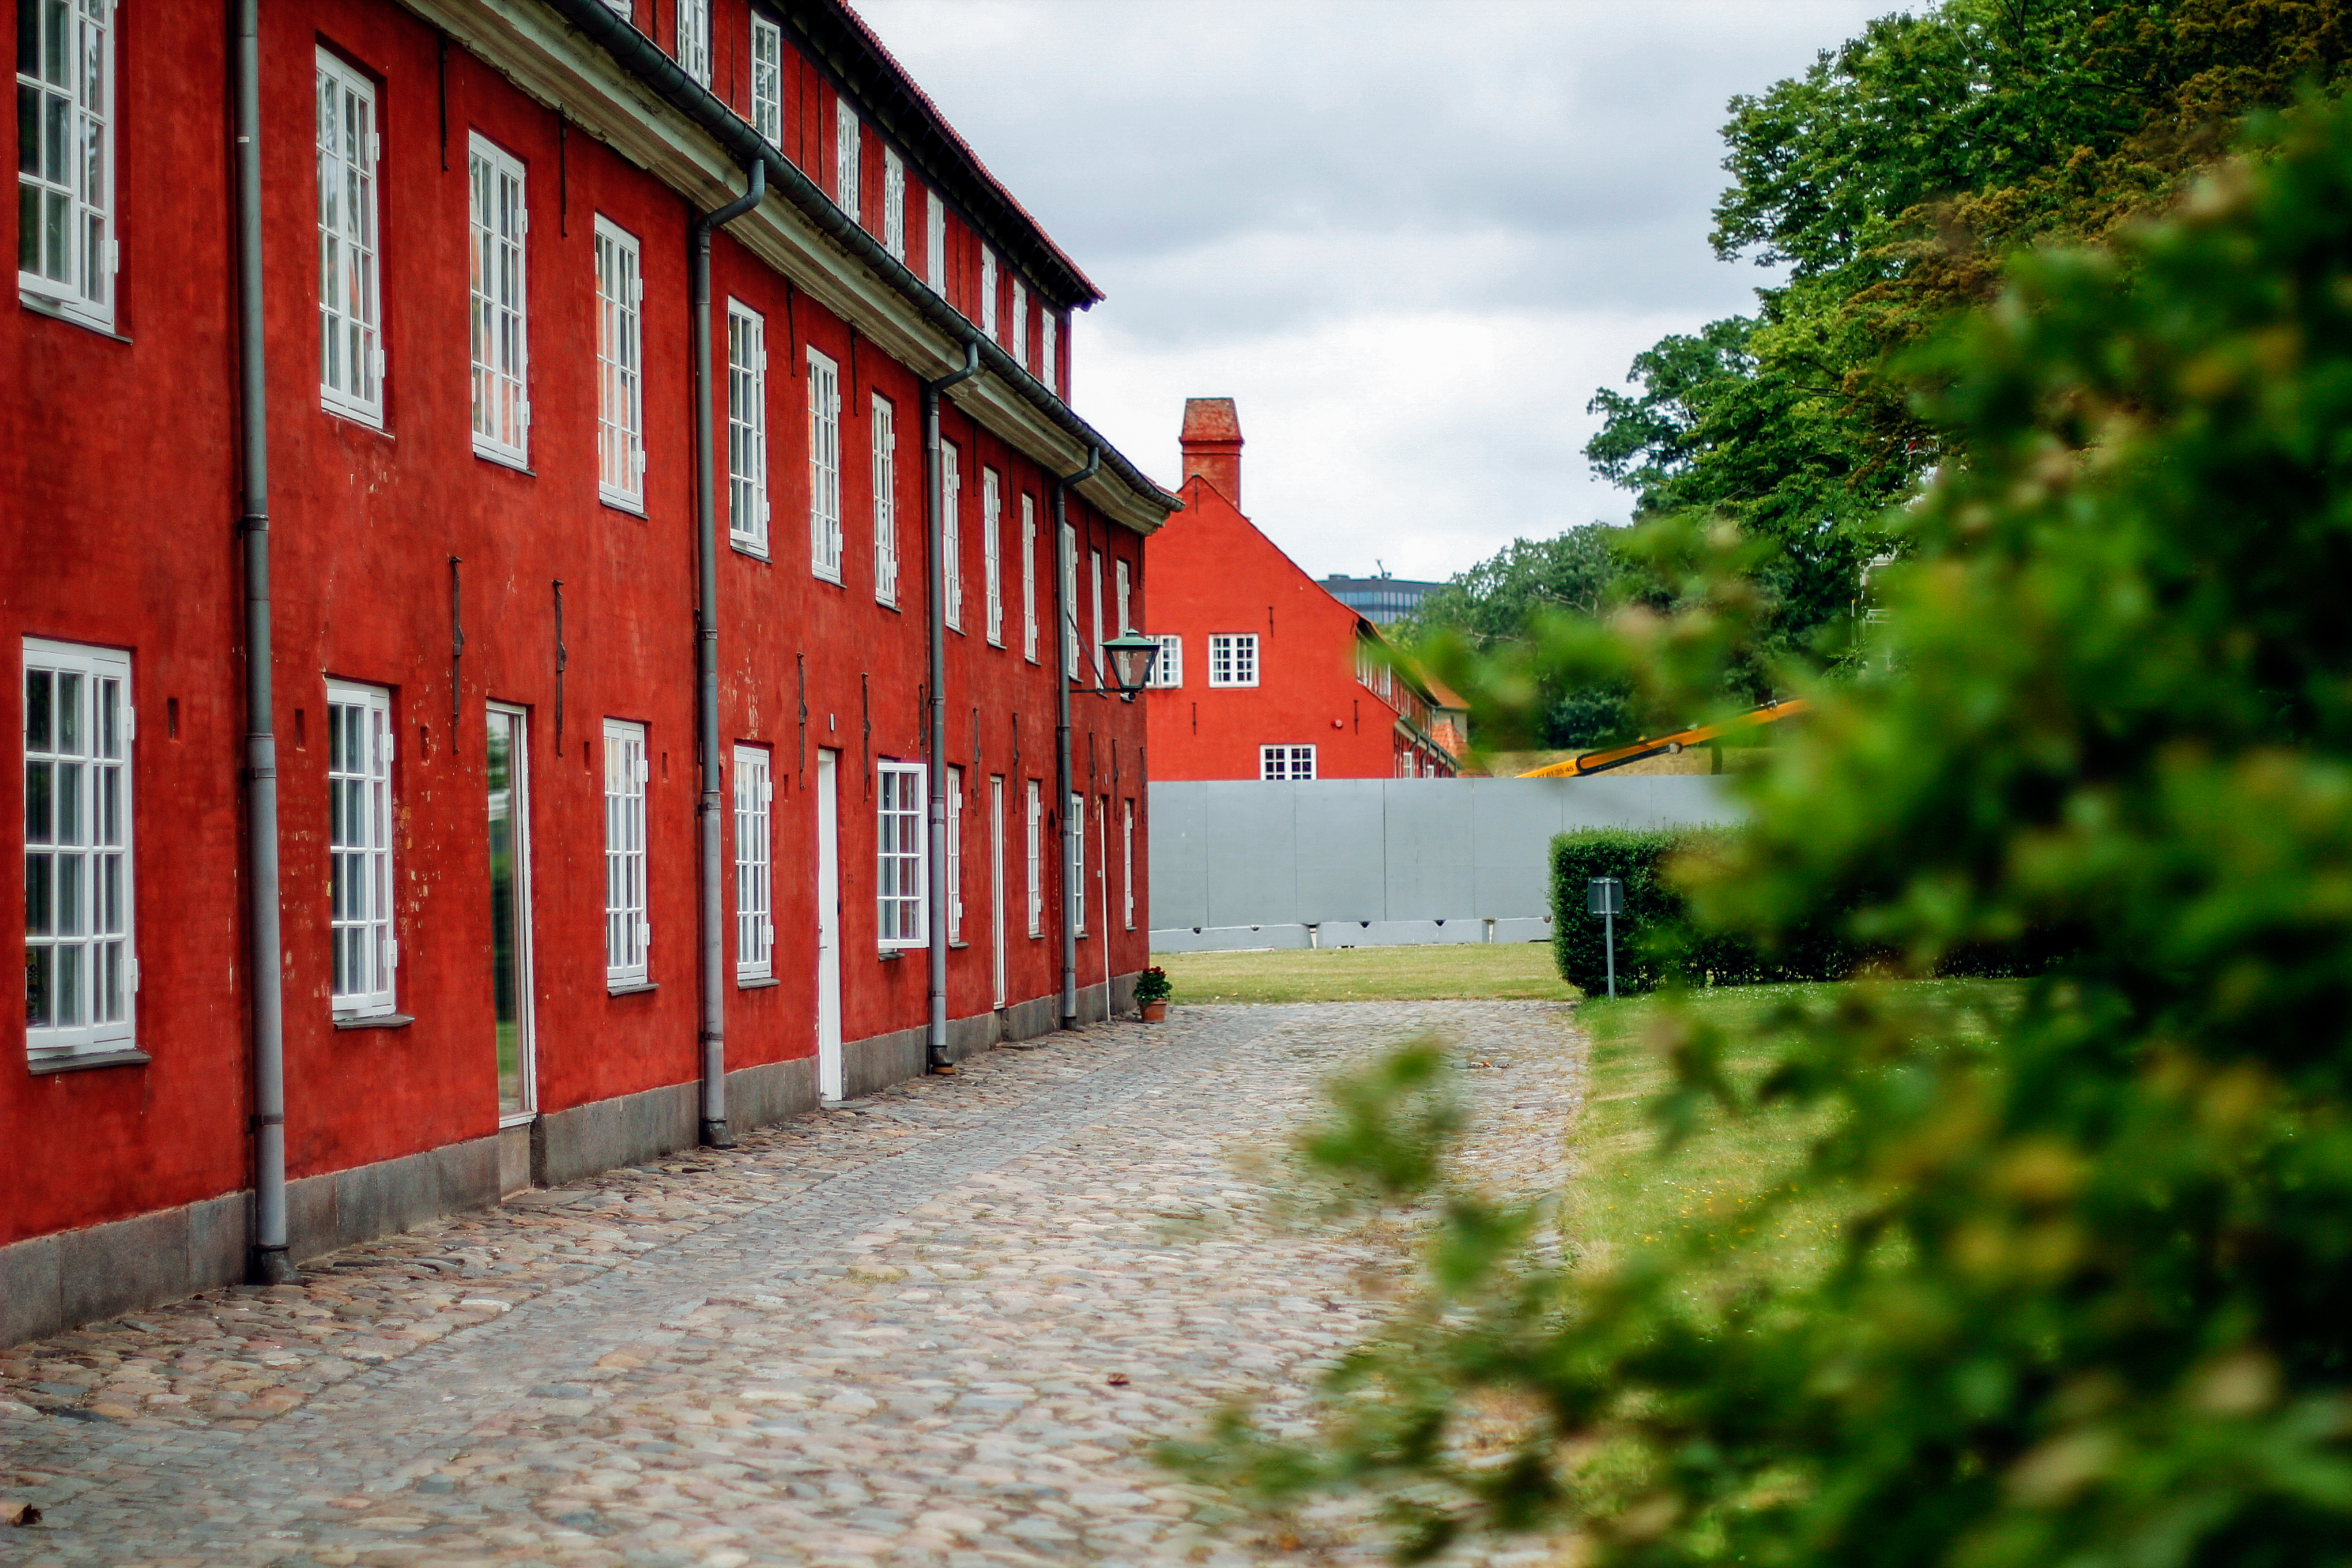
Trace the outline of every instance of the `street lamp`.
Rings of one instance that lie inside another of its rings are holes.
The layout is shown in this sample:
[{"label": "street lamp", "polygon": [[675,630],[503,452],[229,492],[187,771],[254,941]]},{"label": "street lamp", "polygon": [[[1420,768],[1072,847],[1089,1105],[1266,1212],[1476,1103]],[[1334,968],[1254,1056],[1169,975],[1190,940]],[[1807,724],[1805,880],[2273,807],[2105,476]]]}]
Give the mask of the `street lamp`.
[{"label": "street lamp", "polygon": [[1160,648],[1159,637],[1129,630],[1102,643],[1103,650],[1109,655],[1114,680],[1122,700],[1132,701],[1135,693],[1144,689],[1150,670]]}]

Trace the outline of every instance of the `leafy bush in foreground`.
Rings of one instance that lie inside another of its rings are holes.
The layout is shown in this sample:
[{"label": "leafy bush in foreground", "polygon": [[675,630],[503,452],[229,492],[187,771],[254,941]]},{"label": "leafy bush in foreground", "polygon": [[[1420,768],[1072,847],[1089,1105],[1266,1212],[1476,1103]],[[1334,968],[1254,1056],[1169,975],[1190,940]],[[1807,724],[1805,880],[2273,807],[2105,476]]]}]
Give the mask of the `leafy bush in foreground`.
[{"label": "leafy bush in foreground", "polygon": [[[1738,1266],[1746,1214],[1703,1223],[1672,1245],[1581,1273],[1517,1244],[1527,1215],[1423,1176],[1388,1183],[1437,1220],[1423,1299],[1339,1368],[1321,1441],[1278,1443],[1232,1424],[1188,1462],[1271,1502],[1335,1486],[1373,1487],[1395,1501],[1404,1552],[1424,1555],[1463,1531],[1573,1524],[1602,1563],[2283,1568],[2352,1558],[2352,113],[2316,106],[2268,128],[2270,157],[2219,174],[2178,216],[2100,252],[2042,253],[2015,263],[2008,295],[1924,360],[1927,411],[1972,455],[1901,520],[1909,558],[1880,577],[1884,639],[1859,679],[1811,689],[1817,714],[1745,783],[1754,826],[1683,876],[1701,926],[1767,945],[1827,922],[1908,975],[2039,932],[2070,959],[2018,985],[1993,1034],[1897,986],[1853,985],[1835,1009],[1776,1034],[1778,1062],[1752,1099],[1815,1106],[1825,1121],[1799,1190],[1849,1205],[1843,1262],[1819,1278],[1773,1279]],[[1666,694],[1698,689],[1739,647],[1751,595],[1705,568],[1741,546],[1705,531],[1684,539],[1695,588],[1671,615],[1623,614],[1609,645],[1565,629],[1544,657]],[[1685,1087],[1670,1110],[1761,1109],[1717,1072],[1721,1036],[1674,1015],[1660,1039]],[[1380,1110],[1359,1103],[1313,1152],[1339,1173],[1443,1171],[1443,1162],[1394,1160]]]}]

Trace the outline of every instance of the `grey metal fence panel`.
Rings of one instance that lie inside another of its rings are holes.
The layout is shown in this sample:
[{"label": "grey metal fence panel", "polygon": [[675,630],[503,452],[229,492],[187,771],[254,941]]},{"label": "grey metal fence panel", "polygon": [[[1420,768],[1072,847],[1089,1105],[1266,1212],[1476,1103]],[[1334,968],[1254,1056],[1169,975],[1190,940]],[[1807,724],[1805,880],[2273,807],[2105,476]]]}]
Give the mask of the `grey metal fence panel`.
[{"label": "grey metal fence panel", "polygon": [[1392,921],[1461,919],[1476,915],[1473,903],[1471,809],[1475,792],[1458,789],[1459,780],[1384,781],[1387,805],[1384,833],[1387,864],[1386,917]]},{"label": "grey metal fence panel", "polygon": [[1374,921],[1383,917],[1386,901],[1386,852],[1382,829],[1389,780],[1340,780],[1292,786],[1297,851],[1297,920],[1309,923]]},{"label": "grey metal fence panel", "polygon": [[1297,922],[1297,861],[1294,793],[1315,784],[1219,781],[1205,784],[1204,819],[1207,871],[1206,925],[1244,926]]},{"label": "grey metal fence panel", "polygon": [[1596,781],[1494,779],[1465,781],[1470,791],[1475,910],[1482,918],[1523,918],[1542,912],[1548,906],[1548,845],[1562,827],[1565,795],[1571,790]]},{"label": "grey metal fence panel", "polygon": [[1153,929],[1189,929],[1207,924],[1207,840],[1204,828],[1206,784],[1187,781],[1150,784],[1147,814],[1149,868],[1147,885],[1150,904],[1149,925]]}]

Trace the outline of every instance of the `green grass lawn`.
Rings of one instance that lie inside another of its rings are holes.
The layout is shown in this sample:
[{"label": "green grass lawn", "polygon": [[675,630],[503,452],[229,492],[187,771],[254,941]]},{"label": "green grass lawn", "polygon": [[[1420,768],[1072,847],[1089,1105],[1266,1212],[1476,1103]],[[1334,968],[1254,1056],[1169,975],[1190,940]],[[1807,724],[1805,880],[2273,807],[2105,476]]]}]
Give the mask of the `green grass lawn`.
[{"label": "green grass lawn", "polygon": [[1297,951],[1158,954],[1152,961],[1165,969],[1173,987],[1173,1004],[1477,999],[1515,1000],[1572,1000],[1580,994],[1557,975],[1549,942],[1366,947]]}]

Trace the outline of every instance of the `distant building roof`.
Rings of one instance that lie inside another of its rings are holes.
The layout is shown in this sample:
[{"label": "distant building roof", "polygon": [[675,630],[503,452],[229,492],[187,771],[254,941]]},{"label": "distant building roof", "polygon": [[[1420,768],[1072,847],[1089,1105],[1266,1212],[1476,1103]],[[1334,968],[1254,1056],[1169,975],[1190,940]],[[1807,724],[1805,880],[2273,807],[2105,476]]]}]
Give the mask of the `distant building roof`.
[{"label": "distant building roof", "polygon": [[1381,625],[1391,624],[1410,614],[1424,597],[1447,584],[1440,583],[1381,576],[1360,577],[1334,574],[1322,578],[1321,584],[1335,598]]}]

